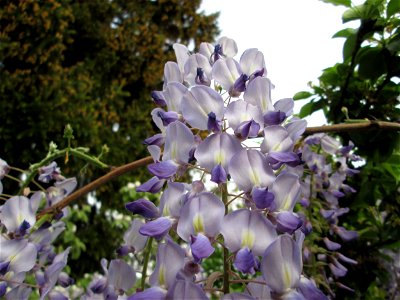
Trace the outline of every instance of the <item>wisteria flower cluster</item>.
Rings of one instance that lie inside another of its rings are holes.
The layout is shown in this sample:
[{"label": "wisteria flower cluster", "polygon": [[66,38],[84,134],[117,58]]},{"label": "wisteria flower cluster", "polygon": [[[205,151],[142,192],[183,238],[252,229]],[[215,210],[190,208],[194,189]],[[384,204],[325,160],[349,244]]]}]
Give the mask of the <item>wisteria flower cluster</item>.
[{"label": "wisteria flower cluster", "polygon": [[[138,188],[139,191],[159,192],[167,181],[158,206],[143,198],[127,204],[128,210],[143,217],[146,223],[136,227],[136,236],[142,235],[154,238],[158,241],[156,265],[149,281],[151,287],[134,295],[129,299],[142,299],[146,298],[207,299],[207,279],[202,278],[202,262],[213,255],[216,247],[223,247],[225,251],[224,281],[229,280],[231,267],[239,273],[249,276],[259,276],[258,280],[250,283],[244,293],[229,293],[229,282],[224,284],[224,299],[293,298],[325,297],[312,281],[302,276],[302,246],[304,235],[300,229],[304,220],[292,210],[300,198],[301,186],[299,176],[290,169],[302,164],[301,153],[295,146],[306,127],[306,121],[291,117],[294,105],[292,99],[282,99],[273,104],[271,97],[272,82],[267,78],[263,54],[256,49],[247,49],[237,62],[233,57],[238,53],[235,41],[224,37],[219,40],[216,46],[206,43],[201,43],[199,53],[191,54],[184,45],[174,44],[177,62],[169,62],[165,65],[163,91],[152,92],[152,97],[160,107],[152,110],[152,119],[162,132],[145,140],[154,161],[148,168],[153,177]],[[202,180],[188,184],[180,181],[187,170],[195,168],[202,172]],[[120,251],[136,251],[136,245],[127,243]],[[227,190],[227,183],[234,183],[237,187],[235,194]],[[256,140],[253,146],[247,142],[251,139]],[[208,178],[214,185],[207,183]]]},{"label": "wisteria flower cluster", "polygon": [[[36,212],[40,206],[49,207],[63,199],[76,188],[77,182],[75,178],[66,178],[62,176],[56,163],[52,162],[51,164],[39,170],[39,180],[44,183],[54,182],[51,186],[43,191],[34,192],[29,198],[25,196],[15,196],[8,199],[0,208],[0,297],[5,295],[6,299],[28,299],[32,291],[32,287],[38,288],[42,299],[53,294],[52,290],[56,284],[66,287],[74,282],[63,270],[67,263],[69,248],[61,253],[56,254],[52,242],[66,229],[63,221],[47,222],[45,218],[40,222],[36,222]],[[2,169],[8,172],[9,168],[6,162],[1,159]],[[35,285],[29,284],[30,277],[35,277]],[[58,213],[57,219],[64,215],[66,211]]]},{"label": "wisteria flower cluster", "polygon": [[[304,212],[307,217],[305,222],[308,226],[310,231],[313,223],[318,224],[318,228],[314,228],[315,233],[306,240],[304,248],[304,258],[311,269],[318,269],[318,280],[323,282],[328,291],[334,296],[334,292],[328,287],[334,283],[341,288],[351,289],[338,281],[338,278],[344,277],[348,270],[342,263],[349,264],[358,264],[355,260],[347,257],[339,252],[342,246],[338,241],[348,242],[358,238],[358,233],[339,225],[339,217],[349,212],[349,207],[341,208],[339,200],[347,194],[357,192],[345,182],[348,177],[360,172],[349,167],[348,162],[359,161],[361,158],[351,153],[353,144],[344,147],[333,138],[323,133],[305,137],[302,147],[302,158],[305,163],[301,166],[296,167],[299,174],[303,174],[301,183],[302,191],[300,202],[304,208]],[[318,210],[319,214],[314,214],[307,208],[312,207]],[[322,246],[316,248],[320,251],[310,250],[317,245]],[[319,267],[314,268],[318,265],[317,261],[323,262]],[[327,266],[327,271],[321,265]]]},{"label": "wisteria flower cluster", "polygon": [[[236,60],[237,46],[234,40],[224,37],[215,44],[201,43],[198,53],[191,53],[185,45],[174,44],[177,61],[165,64],[163,91],[153,91],[151,97],[158,106],[150,115],[161,132],[144,140],[154,161],[147,167],[153,177],[138,187],[137,192],[162,194],[158,204],[143,197],[127,204],[126,209],[135,216],[124,238],[124,244],[116,251],[118,258],[109,261],[102,259],[103,275],[95,275],[85,292],[73,294],[71,287],[73,280],[62,270],[66,266],[69,249],[57,255],[51,243],[65,229],[62,221],[37,223],[35,214],[42,200],[51,206],[60,201],[76,187],[76,179],[63,177],[55,162],[40,169],[39,181],[55,184],[46,190],[32,194],[30,198],[17,196],[8,199],[0,208],[0,234],[2,250],[0,254],[0,295],[10,299],[28,299],[33,286],[39,288],[41,299],[150,299],[209,299],[216,296],[222,299],[328,299],[311,278],[307,278],[303,271],[303,255],[308,260],[307,247],[303,247],[304,238],[312,229],[313,218],[305,210],[297,211],[298,203],[305,207],[322,195],[321,216],[327,220],[330,235],[337,234],[345,241],[356,237],[356,233],[339,226],[337,218],[348,210],[338,207],[338,198],[353,190],[343,182],[355,171],[347,167],[346,159],[350,158],[351,146],[342,148],[337,141],[325,135],[302,137],[307,125],[305,121],[292,116],[294,104],[292,99],[282,99],[273,103],[271,98],[272,82],[268,79],[263,54],[256,49],[248,49]],[[344,266],[338,262],[356,263],[338,252],[326,252],[321,260],[328,262],[332,275],[336,278],[345,275]],[[213,274],[206,276],[205,262],[222,253],[223,264],[213,266]],[[324,236],[326,249],[337,251],[341,245]],[[154,239],[157,243],[155,264],[149,263]],[[143,251],[144,260],[130,264],[124,258],[134,258]],[[0,180],[8,171],[7,164],[0,159]],[[323,151],[335,158],[335,168],[330,165]],[[189,173],[195,170],[199,178],[188,183]],[[140,288],[134,290],[139,275],[142,283]],[[152,274],[147,278],[148,264]]]}]

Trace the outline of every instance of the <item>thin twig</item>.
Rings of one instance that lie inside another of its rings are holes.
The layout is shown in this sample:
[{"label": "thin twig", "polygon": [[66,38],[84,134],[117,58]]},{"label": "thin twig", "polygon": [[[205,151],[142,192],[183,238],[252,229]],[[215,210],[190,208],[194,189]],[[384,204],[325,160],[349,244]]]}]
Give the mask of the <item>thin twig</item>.
[{"label": "thin twig", "polygon": [[389,130],[400,131],[400,123],[388,122],[382,121],[366,120],[361,122],[353,123],[344,123],[332,125],[328,125],[312,127],[308,127],[305,131],[306,135],[317,133],[328,132],[341,132],[356,131],[370,129],[376,129]]},{"label": "thin twig", "polygon": [[92,182],[68,196],[61,201],[54,205],[41,211],[37,216],[37,219],[39,219],[44,215],[49,213],[53,213],[62,209],[66,207],[71,202],[76,200],[103,185],[109,181],[124,174],[128,172],[147,165],[154,161],[151,156],[149,156],[144,158],[113,169],[113,170]]}]

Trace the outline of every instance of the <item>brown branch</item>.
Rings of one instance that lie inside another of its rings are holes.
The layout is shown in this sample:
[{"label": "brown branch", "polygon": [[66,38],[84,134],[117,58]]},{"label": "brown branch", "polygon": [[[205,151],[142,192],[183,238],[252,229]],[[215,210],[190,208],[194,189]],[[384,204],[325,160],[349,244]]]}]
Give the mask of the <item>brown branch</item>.
[{"label": "brown branch", "polygon": [[46,214],[57,212],[61,210],[66,207],[70,203],[76,200],[99,187],[107,182],[128,172],[143,166],[150,164],[154,160],[149,156],[144,158],[113,169],[113,170],[76,191],[56,204],[50,207],[43,210],[37,215],[37,219],[39,219]]},{"label": "brown branch", "polygon": [[[58,212],[72,202],[76,200],[99,187],[107,182],[128,172],[147,165],[153,162],[152,158],[149,156],[144,158],[113,169],[113,170],[78,190],[51,207],[44,209],[36,216],[38,220],[46,214]],[[393,130],[400,131],[400,123],[395,123],[380,121],[367,120],[357,123],[346,123],[305,128],[305,135],[308,135],[316,133],[329,132],[345,132],[372,129]]]},{"label": "brown branch", "polygon": [[400,123],[387,122],[383,121],[366,120],[361,122],[353,123],[344,123],[332,125],[327,125],[314,127],[310,127],[305,130],[305,134],[308,135],[316,133],[329,132],[345,132],[363,130],[370,129],[374,129],[391,130],[400,131]]}]

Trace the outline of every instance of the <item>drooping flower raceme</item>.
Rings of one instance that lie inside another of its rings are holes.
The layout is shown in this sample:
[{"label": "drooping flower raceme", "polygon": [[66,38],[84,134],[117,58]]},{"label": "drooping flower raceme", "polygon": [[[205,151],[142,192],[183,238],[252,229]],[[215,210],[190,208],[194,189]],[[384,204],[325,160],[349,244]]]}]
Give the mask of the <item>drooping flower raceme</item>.
[{"label": "drooping flower raceme", "polygon": [[[124,237],[124,242],[116,252],[117,258],[109,261],[102,259],[103,275],[94,275],[85,293],[72,297],[67,288],[73,281],[62,271],[66,264],[69,249],[57,255],[49,245],[64,228],[60,223],[45,223],[32,233],[36,220],[35,214],[43,198],[49,207],[60,201],[77,186],[76,178],[64,179],[55,163],[42,168],[39,179],[45,182],[56,181],[45,193],[39,192],[28,198],[21,196],[13,197],[0,207],[1,242],[7,247],[0,256],[0,279],[7,279],[11,282],[23,282],[26,272],[34,272],[41,297],[59,298],[106,299],[208,299],[212,294],[224,299],[327,299],[313,280],[306,277],[303,268],[302,252],[304,233],[310,233],[313,221],[304,210],[299,210],[300,204],[306,207],[317,194],[322,195],[328,204],[321,211],[321,218],[328,220],[330,236],[320,238],[329,252],[327,264],[334,279],[344,276],[348,269],[341,263],[356,263],[338,251],[342,245],[333,237],[334,233],[345,241],[355,238],[356,233],[339,225],[338,217],[347,211],[338,207],[338,199],[353,189],[344,183],[347,176],[356,173],[345,162],[351,156],[349,148],[341,148],[337,141],[324,135],[302,138],[307,122],[292,116],[294,104],[290,98],[273,101],[271,94],[273,85],[267,74],[264,57],[258,49],[253,48],[245,50],[238,61],[235,57],[238,48],[234,40],[224,37],[215,44],[201,43],[198,53],[190,53],[185,45],[173,44],[177,61],[165,64],[163,90],[152,92],[151,96],[157,106],[151,113],[150,117],[160,132],[144,140],[154,162],[147,167],[152,177],[136,189],[140,193],[162,194],[159,201],[150,201],[145,194],[124,206],[134,218]],[[29,295],[31,290],[23,285],[9,284],[5,285],[0,283],[0,294],[13,297]],[[234,278],[237,282],[248,283],[242,293],[229,293],[229,281]],[[205,274],[210,273],[208,259],[217,258],[223,252],[223,263],[206,279]],[[338,168],[327,165],[325,156],[314,149],[321,149],[341,162]],[[142,270],[134,270],[132,262],[142,250],[146,252]],[[198,179],[190,183],[185,182],[193,170],[199,173]],[[223,278],[223,297],[214,284]],[[0,159],[0,180],[6,172],[6,166]],[[68,290],[53,290],[57,282]],[[147,264],[153,253],[156,257],[155,263]],[[137,271],[141,272],[140,288],[137,279]],[[157,249],[150,248],[157,242]],[[146,273],[150,264],[151,274]]]}]

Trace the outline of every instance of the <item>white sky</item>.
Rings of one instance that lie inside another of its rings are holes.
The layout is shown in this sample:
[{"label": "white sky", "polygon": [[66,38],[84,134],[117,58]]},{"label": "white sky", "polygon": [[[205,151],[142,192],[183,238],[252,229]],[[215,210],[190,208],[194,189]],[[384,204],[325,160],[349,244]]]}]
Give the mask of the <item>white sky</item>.
[{"label": "white sky", "polygon": [[[307,83],[311,81],[316,82],[323,69],[342,61],[342,54],[343,38],[331,39],[332,35],[341,29],[348,26],[343,25],[341,19],[342,14],[347,8],[343,6],[334,6],[318,0],[203,0],[200,10],[204,10],[207,14],[220,11],[218,22],[221,32],[220,36],[226,36],[235,40],[239,48],[238,59],[244,50],[251,48],[257,48],[264,53],[267,70],[267,75],[275,85],[275,89],[272,95],[274,101],[284,98],[292,97],[297,92],[308,89]],[[321,125],[325,123],[322,111],[308,121],[311,126]],[[297,113],[305,101],[298,101],[295,109]]]}]

